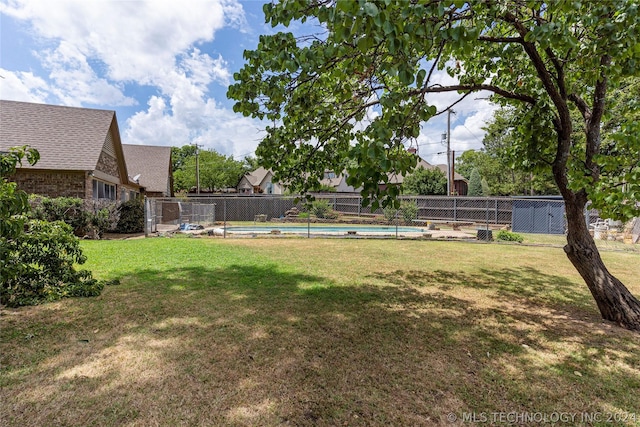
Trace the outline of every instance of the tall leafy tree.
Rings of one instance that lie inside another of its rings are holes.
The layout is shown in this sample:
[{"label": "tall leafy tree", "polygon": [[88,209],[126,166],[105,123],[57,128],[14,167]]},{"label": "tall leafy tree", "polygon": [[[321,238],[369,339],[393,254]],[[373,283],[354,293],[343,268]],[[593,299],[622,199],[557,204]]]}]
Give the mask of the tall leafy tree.
[{"label": "tall leafy tree", "polygon": [[[514,109],[507,106],[496,111],[492,119],[484,128],[486,132],[483,141],[484,149],[479,152],[463,153],[464,160],[470,161],[466,166],[471,169],[477,167],[482,177],[487,178],[492,194],[501,195],[510,195],[559,194],[556,186],[550,168],[533,168],[529,159],[514,155],[512,148],[518,146],[517,142],[520,137],[517,132],[517,128],[520,118]],[[533,151],[531,154],[536,155]]]},{"label": "tall leafy tree", "polygon": [[[200,150],[198,159],[199,165],[200,187],[208,191],[214,191],[236,186],[241,177],[249,168],[246,162],[233,160],[233,157],[223,155],[212,150]],[[184,158],[183,162],[174,174],[174,189],[178,191],[183,190],[187,190],[196,187],[196,157],[195,150],[193,155]]]},{"label": "tall leafy tree", "polygon": [[185,145],[181,147],[172,147],[172,172],[176,173],[175,172],[183,166],[188,159],[195,156],[197,149],[196,145]]},{"label": "tall leafy tree", "polygon": [[[325,169],[335,170],[349,157],[356,164],[348,168],[350,186],[363,187],[364,203],[394,203],[399,191],[396,186],[379,186],[392,173],[406,174],[416,166],[416,159],[404,151],[403,142],[419,135],[420,125],[438,113],[428,95],[440,92],[454,92],[462,99],[475,91],[491,91],[494,102],[513,107],[519,120],[512,150],[532,170],[550,170],[565,203],[568,231],[565,252],[589,288],[603,317],[627,328],[640,331],[640,302],[608,271],[588,230],[583,211],[588,200],[611,217],[623,217],[638,213],[637,199],[640,192],[640,170],[618,153],[638,153],[640,145],[640,122],[634,121],[620,123],[604,147],[601,131],[608,107],[607,94],[627,76],[637,75],[640,62],[640,24],[637,1],[611,0],[605,2],[513,0],[479,2],[416,0],[357,1],[307,0],[264,5],[267,23],[289,25],[292,20],[317,22],[324,33],[298,38],[284,32],[261,36],[257,50],[245,52],[246,65],[233,77],[238,81],[228,89],[228,95],[237,101],[235,111],[274,122],[255,153],[284,180],[302,191],[320,179]],[[584,139],[575,139],[571,109],[578,111]],[[437,70],[445,70],[458,81],[447,86],[435,77]]]},{"label": "tall leafy tree", "polygon": [[404,179],[403,186],[404,192],[407,194],[424,195],[446,195],[447,183],[446,175],[439,169],[435,168],[431,169],[420,167]]}]

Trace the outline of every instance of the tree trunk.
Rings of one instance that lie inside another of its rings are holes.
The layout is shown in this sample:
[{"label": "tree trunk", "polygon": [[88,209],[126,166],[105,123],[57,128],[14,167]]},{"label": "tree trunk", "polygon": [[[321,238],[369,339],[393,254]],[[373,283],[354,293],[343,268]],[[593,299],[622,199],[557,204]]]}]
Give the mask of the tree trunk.
[{"label": "tree trunk", "polygon": [[565,205],[568,227],[567,244],[564,248],[567,256],[584,280],[596,302],[603,319],[613,322],[627,329],[640,331],[640,301],[633,296],[623,283],[610,273],[603,262],[593,239],[589,233],[584,214],[584,204],[565,198]]}]

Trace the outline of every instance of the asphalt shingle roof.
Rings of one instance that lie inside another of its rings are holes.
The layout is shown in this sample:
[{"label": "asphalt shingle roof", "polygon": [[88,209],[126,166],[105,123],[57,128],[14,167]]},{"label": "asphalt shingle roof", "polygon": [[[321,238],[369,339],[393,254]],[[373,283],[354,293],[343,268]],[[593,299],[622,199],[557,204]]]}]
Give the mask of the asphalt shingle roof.
[{"label": "asphalt shingle roof", "polygon": [[[60,106],[0,100],[0,150],[6,150],[11,147],[29,145],[40,152],[40,161],[32,168],[41,169],[66,170],[94,170],[115,116],[115,111]],[[31,167],[25,162],[23,168]]]},{"label": "asphalt shingle roof", "polygon": [[130,180],[134,177],[139,174],[139,184],[146,188],[146,192],[158,192],[167,193],[169,184],[169,176],[171,165],[171,147],[142,145],[138,145],[122,144],[126,164]]},{"label": "asphalt shingle roof", "polygon": [[256,186],[257,186],[261,185],[267,175],[270,171],[262,167],[260,167],[253,171],[245,174],[245,176],[251,185]]}]

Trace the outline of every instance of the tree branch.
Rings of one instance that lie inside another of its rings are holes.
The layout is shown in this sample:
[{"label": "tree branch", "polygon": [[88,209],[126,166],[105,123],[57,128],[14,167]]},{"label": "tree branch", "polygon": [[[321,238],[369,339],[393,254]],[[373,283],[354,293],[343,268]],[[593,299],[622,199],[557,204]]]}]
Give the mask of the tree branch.
[{"label": "tree branch", "polygon": [[456,91],[461,91],[474,92],[484,90],[489,91],[509,99],[519,100],[533,105],[536,104],[536,99],[532,96],[510,92],[494,85],[484,84],[476,84],[472,85],[467,85],[435,86],[427,87],[410,92],[410,95],[418,94],[437,93]]},{"label": "tree branch", "polygon": [[484,36],[480,36],[479,35],[478,40],[483,41],[501,43],[517,43],[522,44],[525,40],[521,37],[500,37]]},{"label": "tree branch", "polygon": [[[596,181],[599,177],[599,166],[593,162],[594,156],[600,152],[601,132],[601,123],[605,108],[606,92],[608,80],[606,74],[602,72],[600,78],[596,83],[593,99],[593,105],[590,118],[586,122],[587,129],[586,134],[587,140],[586,142],[585,159],[587,166],[591,172],[592,178]],[[603,55],[600,61],[600,69],[604,69],[610,65],[611,61],[611,57],[607,55]]]},{"label": "tree branch", "polygon": [[563,65],[554,53],[550,47],[549,47],[544,50],[550,59],[557,73],[556,78],[556,82],[560,91],[560,95],[563,99],[567,99],[566,89],[564,81],[565,80],[564,69]]},{"label": "tree branch", "polygon": [[574,93],[568,95],[568,99],[574,103],[584,118],[585,122],[589,121],[591,117],[591,111],[589,107],[585,101],[580,97]]},{"label": "tree branch", "polygon": [[450,105],[447,108],[436,113],[434,116],[438,116],[446,112],[447,112],[447,110],[451,109],[456,105],[462,101],[469,95],[473,92],[466,92],[460,98]]},{"label": "tree branch", "polygon": [[[571,138],[572,126],[570,113],[566,100],[555,86],[550,73],[547,69],[543,60],[534,43],[524,41],[522,45],[526,53],[529,57],[544,88],[551,99],[556,109],[556,116],[553,120],[554,126],[558,134],[557,147],[552,169],[558,187],[565,200],[575,200],[579,195],[569,188],[569,182],[566,173],[566,168],[569,157],[571,145]],[[503,18],[506,22],[512,25],[521,36],[525,39],[529,31],[517,17],[510,12],[506,12]]]}]

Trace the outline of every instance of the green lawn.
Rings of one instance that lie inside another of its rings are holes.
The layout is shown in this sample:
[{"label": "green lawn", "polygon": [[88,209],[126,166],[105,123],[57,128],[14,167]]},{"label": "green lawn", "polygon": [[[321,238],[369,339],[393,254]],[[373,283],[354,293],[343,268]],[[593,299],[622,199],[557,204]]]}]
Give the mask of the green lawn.
[{"label": "green lawn", "polygon": [[[153,238],[139,240],[82,242],[89,260],[85,266],[101,279],[120,279],[121,285],[107,287],[101,296],[0,311],[0,426],[97,425],[461,425],[463,417],[500,417],[500,413],[522,413],[540,417],[561,413],[575,416],[569,425],[617,425],[640,425],[640,336],[602,322],[590,295],[559,247],[425,241],[302,239]],[[603,252],[606,264],[636,295],[640,295],[640,254],[633,252]]]}]

